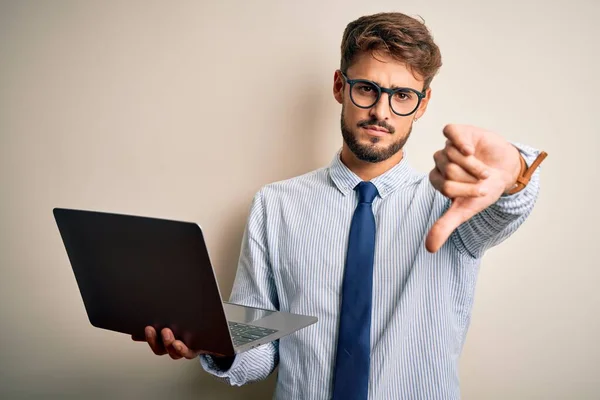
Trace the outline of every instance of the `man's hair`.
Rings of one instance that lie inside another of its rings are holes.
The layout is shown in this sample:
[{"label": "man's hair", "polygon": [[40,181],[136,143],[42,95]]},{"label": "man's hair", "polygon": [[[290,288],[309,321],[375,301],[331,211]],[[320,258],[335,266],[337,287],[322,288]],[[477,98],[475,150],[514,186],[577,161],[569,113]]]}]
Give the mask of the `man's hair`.
[{"label": "man's hair", "polygon": [[341,63],[340,68],[345,74],[357,55],[364,52],[386,54],[405,64],[411,72],[419,74],[424,80],[424,90],[427,89],[442,64],[440,51],[424,23],[401,13],[380,13],[361,17],[349,23],[344,32],[341,47]]}]

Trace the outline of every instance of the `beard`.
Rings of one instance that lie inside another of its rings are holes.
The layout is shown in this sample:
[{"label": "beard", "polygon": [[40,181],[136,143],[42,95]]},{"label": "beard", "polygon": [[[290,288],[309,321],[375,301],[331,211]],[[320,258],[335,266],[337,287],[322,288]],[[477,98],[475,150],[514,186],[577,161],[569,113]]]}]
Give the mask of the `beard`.
[{"label": "beard", "polygon": [[[372,163],[376,163],[384,161],[388,159],[397,153],[402,149],[409,137],[412,130],[412,123],[405,134],[400,136],[394,142],[383,148],[377,145],[383,138],[376,137],[372,137],[369,144],[362,144],[358,142],[359,133],[351,129],[346,125],[344,115],[344,109],[342,109],[341,118],[341,128],[343,139],[346,144],[351,151],[359,160]],[[365,127],[371,125],[383,127],[389,131],[389,135],[395,133],[395,129],[384,121],[379,121],[375,119],[370,119],[361,121],[357,124],[357,128]]]}]

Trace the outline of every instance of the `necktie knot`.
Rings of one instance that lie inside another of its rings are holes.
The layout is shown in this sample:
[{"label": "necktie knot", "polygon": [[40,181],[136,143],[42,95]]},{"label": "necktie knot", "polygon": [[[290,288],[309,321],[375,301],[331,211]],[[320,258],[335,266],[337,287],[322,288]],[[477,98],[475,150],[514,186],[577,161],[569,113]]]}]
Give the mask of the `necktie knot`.
[{"label": "necktie knot", "polygon": [[361,182],[356,186],[355,190],[358,190],[359,198],[359,203],[366,203],[371,204],[378,193],[378,191],[374,184],[370,182]]}]

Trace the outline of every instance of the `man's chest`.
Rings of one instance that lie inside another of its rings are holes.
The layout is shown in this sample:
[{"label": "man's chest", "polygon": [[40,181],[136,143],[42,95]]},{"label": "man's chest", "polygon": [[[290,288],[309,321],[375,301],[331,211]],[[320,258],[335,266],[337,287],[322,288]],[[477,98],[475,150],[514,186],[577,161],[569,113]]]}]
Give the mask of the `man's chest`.
[{"label": "man's chest", "polygon": [[[333,203],[319,212],[300,206],[290,212],[280,214],[269,237],[269,255],[274,276],[285,288],[286,293],[300,293],[305,296],[338,296],[342,286],[344,269],[349,247],[349,235],[354,209],[353,201],[347,204]],[[374,291],[395,294],[405,281],[415,266],[423,265],[426,260],[420,260],[419,254],[424,252],[424,241],[427,231],[430,216],[425,212],[415,212],[409,205],[393,199],[373,203],[373,212],[376,224],[375,252],[373,270],[373,279]]]},{"label": "man's chest", "polygon": [[[450,242],[434,255],[425,249],[425,239],[431,226],[444,211],[442,207],[431,207],[432,202],[414,195],[397,198],[376,199],[372,206],[376,224],[376,233],[373,272],[373,292],[377,300],[374,304],[382,314],[392,313],[399,305],[424,309],[432,307],[442,299],[447,299],[455,309],[462,311],[471,294],[477,268],[462,256]],[[309,312],[321,316],[335,318],[339,305],[349,244],[349,234],[355,207],[355,199],[348,198],[346,202],[321,203],[319,208],[313,207],[314,201],[295,202],[293,206],[271,214],[268,236],[268,249],[270,263],[281,304],[286,309],[298,312]]]}]

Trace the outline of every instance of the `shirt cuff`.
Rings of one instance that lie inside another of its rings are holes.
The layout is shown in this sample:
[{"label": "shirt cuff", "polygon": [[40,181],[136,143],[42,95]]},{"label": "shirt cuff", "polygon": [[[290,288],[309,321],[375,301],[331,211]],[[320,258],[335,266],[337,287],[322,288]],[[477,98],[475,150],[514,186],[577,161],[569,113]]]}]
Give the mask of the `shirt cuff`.
[{"label": "shirt cuff", "polygon": [[[503,194],[493,206],[497,210],[510,215],[519,215],[531,207],[532,203],[536,200],[539,192],[540,174],[540,165],[535,171],[526,187],[514,194]],[[527,167],[530,167],[541,152],[541,151],[532,147],[518,143],[512,143],[519,151],[525,161]]]},{"label": "shirt cuff", "polygon": [[240,357],[236,356],[230,368],[226,370],[221,369],[215,361],[213,357],[209,355],[200,355],[199,359],[202,366],[207,372],[217,377],[222,378],[228,378],[230,371],[234,370],[238,366],[240,362]]}]

